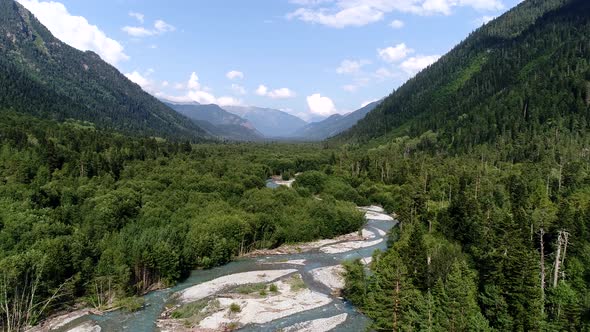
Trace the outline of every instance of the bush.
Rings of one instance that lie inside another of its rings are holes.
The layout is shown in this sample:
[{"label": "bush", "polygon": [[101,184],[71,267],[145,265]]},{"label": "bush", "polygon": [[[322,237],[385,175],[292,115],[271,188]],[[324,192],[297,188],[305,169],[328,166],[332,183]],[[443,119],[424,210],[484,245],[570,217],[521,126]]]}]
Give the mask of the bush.
[{"label": "bush", "polygon": [[239,304],[236,303],[232,303],[229,308],[231,313],[237,313],[241,312],[241,308]]},{"label": "bush", "polygon": [[326,182],[327,176],[325,173],[318,171],[310,171],[302,174],[297,177],[297,181],[295,183],[297,187],[301,186],[309,189],[312,193],[316,194],[322,191],[324,187],[324,183]]}]

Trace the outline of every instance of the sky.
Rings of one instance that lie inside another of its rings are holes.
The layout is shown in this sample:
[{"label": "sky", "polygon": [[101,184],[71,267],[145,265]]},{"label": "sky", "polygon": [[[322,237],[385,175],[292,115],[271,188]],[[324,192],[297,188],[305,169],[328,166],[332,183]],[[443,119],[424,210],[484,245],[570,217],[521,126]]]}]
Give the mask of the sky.
[{"label": "sky", "polygon": [[56,0],[17,0],[34,14],[57,38],[81,50],[92,50],[148,92],[160,98],[178,102],[196,101],[205,104],[256,106],[281,109],[309,121],[315,121],[336,113],[348,113],[385,96],[450,50],[472,31],[516,5],[520,0],[210,0]]}]

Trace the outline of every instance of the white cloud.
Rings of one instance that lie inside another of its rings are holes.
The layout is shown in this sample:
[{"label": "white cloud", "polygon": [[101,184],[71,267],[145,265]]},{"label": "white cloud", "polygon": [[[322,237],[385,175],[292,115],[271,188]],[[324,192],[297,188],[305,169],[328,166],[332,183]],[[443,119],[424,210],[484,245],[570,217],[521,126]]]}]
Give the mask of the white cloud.
[{"label": "white cloud", "polygon": [[258,85],[260,86],[256,89],[255,93],[260,96],[266,96],[268,92],[268,88],[267,87],[263,85]]},{"label": "white cloud", "polygon": [[244,78],[244,74],[242,72],[234,70],[230,71],[226,74],[226,76],[227,78],[231,80],[238,79],[242,79]]},{"label": "white cloud", "polygon": [[126,73],[125,75],[128,79],[137,84],[145,91],[152,94],[157,93],[156,84],[153,80],[149,78],[153,70],[149,70],[143,74],[139,73],[137,70],[130,73]]},{"label": "white cloud", "polygon": [[176,29],[175,27],[169,24],[162,20],[156,20],[154,24],[154,27],[157,32],[162,33],[175,31]]},{"label": "white cloud", "polygon": [[292,98],[296,96],[295,92],[287,88],[282,88],[271,90],[267,87],[264,85],[259,85],[255,92],[257,95],[262,96],[268,97],[274,99],[285,99]]},{"label": "white cloud", "polygon": [[231,87],[235,94],[245,95],[247,92],[245,88],[240,85],[236,84],[232,84],[232,86]]},{"label": "white cloud", "polygon": [[96,26],[89,23],[84,17],[71,15],[62,3],[53,1],[49,2],[41,2],[37,0],[18,0],[23,6],[29,10],[59,39],[75,48],[85,51],[90,50],[95,52],[101,56],[104,60],[114,65],[122,61],[128,60],[129,56],[125,54],[123,46],[118,42],[110,38]]},{"label": "white cloud", "polygon": [[416,74],[425,68],[437,61],[441,57],[438,55],[433,55],[427,56],[417,55],[419,56],[409,58],[400,65],[400,68],[409,75],[412,76]]},{"label": "white cloud", "polygon": [[329,97],[323,97],[318,93],[312,95],[307,97],[307,102],[309,110],[311,113],[322,116],[328,116],[337,113],[335,106],[333,102]]},{"label": "white cloud", "polygon": [[198,75],[194,72],[192,72],[190,76],[189,80],[186,86],[188,90],[200,90],[201,86],[200,84]]},{"label": "white cloud", "polygon": [[405,25],[405,23],[403,21],[399,20],[395,19],[397,20],[393,20],[389,25],[391,28],[396,29],[400,29],[404,27]]},{"label": "white cloud", "polygon": [[129,35],[135,37],[145,37],[154,35],[154,31],[153,30],[149,30],[143,27],[138,27],[126,26],[122,28],[123,31]]},{"label": "white cloud", "polygon": [[185,95],[171,95],[161,92],[156,92],[153,94],[157,97],[169,100],[175,102],[197,102],[201,104],[217,104],[222,106],[239,105],[243,105],[242,101],[230,96],[225,96],[217,97],[207,88],[202,85],[196,72],[192,72],[186,84],[176,83],[174,88],[178,90],[185,90]]},{"label": "white cloud", "polygon": [[269,92],[267,96],[273,99],[283,99],[292,98],[296,96],[295,92],[287,88],[280,88]]},{"label": "white cloud", "polygon": [[142,37],[154,36],[163,34],[167,32],[171,32],[176,30],[176,28],[162,20],[155,20],[152,30],[141,26],[126,26],[122,28],[122,31],[133,37],[141,38]]},{"label": "white cloud", "polygon": [[359,72],[363,66],[368,64],[371,62],[364,60],[343,60],[340,65],[335,71],[339,74],[354,74]]},{"label": "white cloud", "polygon": [[474,20],[474,24],[478,26],[478,27],[484,25],[493,20],[498,16],[489,15],[485,15],[483,16],[478,18]]},{"label": "white cloud", "polygon": [[136,19],[141,23],[143,24],[144,22],[144,18],[145,18],[144,14],[137,12],[129,12],[129,16],[130,16]]},{"label": "white cloud", "polygon": [[378,54],[384,61],[389,62],[397,62],[404,59],[410,54],[414,53],[414,50],[406,46],[404,42],[395,46],[391,46],[384,49],[378,49]]},{"label": "white cloud", "polygon": [[432,15],[436,14],[451,15],[453,7],[470,7],[482,11],[495,11],[503,9],[504,6],[501,0],[314,0],[293,0],[290,2],[301,7],[286,15],[290,19],[296,19],[310,23],[314,23],[336,28],[342,28],[350,26],[362,26],[382,20],[389,12],[397,12],[410,13],[420,15]]},{"label": "white cloud", "polygon": [[308,23],[315,23],[336,28],[343,28],[349,26],[360,26],[379,21],[383,18],[383,13],[375,9],[368,6],[358,6],[360,7],[346,8],[332,14],[328,13],[325,9],[318,9],[300,8],[286,16],[290,19],[294,19],[295,18]]}]

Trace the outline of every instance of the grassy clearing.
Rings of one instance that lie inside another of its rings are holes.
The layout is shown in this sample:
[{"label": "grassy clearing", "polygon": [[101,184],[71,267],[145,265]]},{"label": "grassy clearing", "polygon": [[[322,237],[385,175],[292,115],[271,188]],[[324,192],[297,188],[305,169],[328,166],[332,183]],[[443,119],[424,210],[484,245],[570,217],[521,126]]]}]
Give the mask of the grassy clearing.
[{"label": "grassy clearing", "polygon": [[255,284],[249,284],[240,286],[234,289],[234,292],[241,294],[250,294],[259,293],[265,292],[267,287],[266,284],[262,283],[259,283]]},{"label": "grassy clearing", "polygon": [[300,275],[293,275],[288,282],[291,290],[296,292],[307,288],[307,287],[305,283],[302,279]]}]

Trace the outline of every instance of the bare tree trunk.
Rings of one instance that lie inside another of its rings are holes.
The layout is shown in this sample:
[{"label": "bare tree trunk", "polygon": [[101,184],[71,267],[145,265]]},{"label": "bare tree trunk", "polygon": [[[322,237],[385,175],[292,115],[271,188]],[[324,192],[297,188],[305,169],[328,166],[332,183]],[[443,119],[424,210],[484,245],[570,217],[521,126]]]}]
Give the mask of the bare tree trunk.
[{"label": "bare tree trunk", "polygon": [[545,267],[544,246],[544,230],[542,226],[540,229],[540,258],[541,280],[541,290],[542,304],[541,309],[542,313],[544,312],[545,294]]},{"label": "bare tree trunk", "polygon": [[[567,247],[569,242],[569,233],[566,231],[564,231],[563,234],[564,239],[563,243],[564,247],[563,252],[561,264],[563,267],[565,264],[565,260],[567,251]],[[562,268],[562,278],[564,278],[564,273]]]},{"label": "bare tree trunk", "polygon": [[558,182],[558,194],[561,190],[562,182],[563,164],[563,160],[564,159],[560,158],[559,179]]},{"label": "bare tree trunk", "polygon": [[554,266],[553,287],[556,288],[558,283],[559,276],[559,272],[561,260],[561,250],[563,242],[563,238],[562,231],[559,231],[558,241],[557,244],[557,248]]}]

